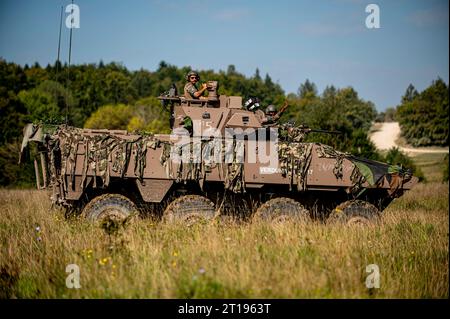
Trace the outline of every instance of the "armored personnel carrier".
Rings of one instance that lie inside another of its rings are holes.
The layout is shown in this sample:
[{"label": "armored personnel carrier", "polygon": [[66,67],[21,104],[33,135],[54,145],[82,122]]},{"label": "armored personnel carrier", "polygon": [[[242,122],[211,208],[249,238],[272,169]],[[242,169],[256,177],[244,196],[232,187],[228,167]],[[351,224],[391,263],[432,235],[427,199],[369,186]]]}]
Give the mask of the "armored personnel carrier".
[{"label": "armored personnel carrier", "polygon": [[303,126],[270,124],[264,119],[264,113],[256,108],[258,102],[254,100],[243,101],[240,96],[217,95],[218,82],[210,81],[208,85],[208,98],[190,99],[178,95],[174,87],[159,98],[163,109],[170,112],[171,134],[133,133],[121,130],[83,129],[63,125],[57,126],[28,124],[24,129],[21,158],[29,142],[35,142],[38,148],[34,158],[37,188],[48,190],[53,203],[92,220],[111,218],[125,219],[135,214],[149,215],[169,221],[193,222],[223,218],[260,219],[272,221],[317,219],[327,222],[366,223],[377,219],[384,208],[395,198],[401,195],[418,181],[408,169],[361,158],[336,150],[329,146],[318,143],[307,143],[303,139],[311,130]]}]

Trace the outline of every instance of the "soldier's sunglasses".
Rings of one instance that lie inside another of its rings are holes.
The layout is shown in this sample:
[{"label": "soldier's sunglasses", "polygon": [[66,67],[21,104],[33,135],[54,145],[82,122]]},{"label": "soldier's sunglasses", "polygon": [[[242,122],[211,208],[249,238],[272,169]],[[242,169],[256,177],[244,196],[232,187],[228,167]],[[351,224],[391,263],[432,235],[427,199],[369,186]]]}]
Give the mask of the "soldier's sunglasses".
[{"label": "soldier's sunglasses", "polygon": [[190,79],[197,79],[197,77],[195,76],[191,76]]}]

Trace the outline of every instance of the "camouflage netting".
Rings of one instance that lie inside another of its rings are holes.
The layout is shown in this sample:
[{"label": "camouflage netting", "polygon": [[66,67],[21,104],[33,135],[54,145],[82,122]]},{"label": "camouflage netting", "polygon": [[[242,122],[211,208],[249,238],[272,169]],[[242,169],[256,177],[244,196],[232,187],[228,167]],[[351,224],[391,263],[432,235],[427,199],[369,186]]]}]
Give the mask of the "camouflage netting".
[{"label": "camouflage netting", "polygon": [[[111,171],[124,177],[129,169],[130,161],[134,166],[134,176],[141,180],[144,178],[147,150],[162,148],[160,162],[166,170],[167,177],[173,179],[177,182],[197,181],[202,189],[207,172],[218,167],[220,177],[224,182],[225,189],[238,193],[245,192],[245,174],[244,170],[245,152],[245,141],[237,139],[231,140],[217,139],[196,140],[190,139],[186,144],[172,143],[159,140],[154,136],[146,134],[127,135],[127,139],[122,135],[113,134],[107,130],[93,133],[91,131],[67,126],[29,125],[24,129],[23,151],[29,141],[39,141],[45,146],[49,163],[49,186],[61,187],[62,194],[75,187],[76,156],[82,146],[85,152],[82,169],[81,188],[86,186],[87,177],[93,175],[93,187],[97,187],[97,177],[101,178],[103,187],[109,186]],[[349,160],[355,165],[350,178],[354,185],[351,190],[358,197],[366,188],[362,186],[365,182],[371,187],[378,187],[387,182],[390,187],[389,193],[392,194],[411,178],[411,172],[400,167],[363,159],[337,151],[330,146],[314,143],[302,143],[304,130],[289,129],[287,138],[278,143],[278,157],[282,175],[289,179],[290,191],[295,183],[297,191],[305,191],[307,187],[307,176],[312,158],[312,152],[315,147],[319,158],[335,158],[333,172],[337,180],[343,178],[343,159]],[[220,154],[213,153],[220,148]]]},{"label": "camouflage netting", "polygon": [[330,146],[321,144],[316,144],[320,147],[317,148],[318,157],[321,158],[334,158],[335,160],[335,165],[333,169],[334,176],[338,179],[342,179],[343,175],[343,166],[342,166],[344,158],[349,158],[350,154],[337,151],[331,147]]},{"label": "camouflage netting", "polygon": [[291,143],[283,142],[278,145],[279,156],[278,157],[282,175],[288,177],[290,182],[290,190],[292,190],[292,186],[294,183],[294,176],[298,191],[302,191],[306,190],[307,174],[311,162],[313,145],[312,143]]},{"label": "camouflage netting", "polygon": [[348,153],[338,151],[327,145],[316,143],[308,143],[296,142],[304,140],[301,130],[289,130],[289,138],[285,141],[279,143],[279,161],[282,175],[288,177],[290,182],[290,190],[292,190],[292,185],[296,183],[297,191],[305,191],[307,186],[307,174],[311,161],[314,145],[319,158],[331,158],[335,160],[333,171],[334,176],[338,179],[343,179],[343,165],[344,159],[351,161],[354,166],[353,170],[350,176],[353,186],[350,190],[357,198],[368,188],[362,186],[365,182],[370,187],[382,187],[386,181],[389,186],[388,195],[394,194],[405,182],[411,179],[412,175],[410,170],[406,170],[397,165],[390,165],[383,163],[356,157]]},{"label": "camouflage netting", "polygon": [[[64,194],[70,188],[74,188],[76,163],[76,155],[82,145],[85,153],[82,171],[81,188],[85,188],[86,178],[90,172],[95,177],[100,177],[104,187],[109,186],[111,170],[123,177],[128,169],[131,158],[134,158],[134,173],[136,177],[142,180],[146,162],[146,153],[148,148],[156,149],[162,143],[152,135],[140,135],[132,139],[126,139],[106,132],[89,135],[83,129],[66,126],[34,125],[28,125],[25,130],[25,136],[22,145],[22,153],[30,140],[40,142],[47,148],[49,163],[49,173],[50,181],[49,186],[60,186]],[[97,188],[97,178],[93,178],[93,186]],[[68,181],[64,176],[69,176]],[[133,152],[135,156],[131,157]]]},{"label": "camouflage netting", "polygon": [[[42,143],[46,148],[48,154],[50,182],[48,186],[61,187],[64,194],[70,188],[74,188],[76,163],[76,156],[81,144],[84,146],[85,153],[82,171],[81,188],[85,187],[87,176],[93,175],[93,187],[97,187],[97,177],[101,178],[103,187],[107,187],[110,182],[110,172],[112,171],[124,177],[130,164],[130,160],[134,162],[134,175],[139,179],[143,179],[146,162],[147,148],[155,149],[162,147],[160,162],[165,168],[167,177],[173,179],[177,182],[198,181],[202,189],[206,174],[219,165],[219,171],[224,181],[225,188],[237,193],[245,192],[244,165],[245,150],[243,141],[236,140],[232,143],[218,142],[223,144],[218,165],[214,160],[214,152],[216,140],[201,140],[197,143],[175,144],[159,140],[152,135],[133,135],[128,139],[112,134],[107,131],[93,134],[88,131],[78,128],[63,125],[59,126],[49,125],[28,125],[24,132],[24,140],[22,146],[22,153],[30,141],[36,141]],[[225,163],[225,156],[232,156],[232,161]],[[178,161],[173,160],[173,156],[177,157]],[[199,158],[193,158],[196,153]],[[62,178],[67,175],[68,179]]]},{"label": "camouflage netting", "polygon": [[362,187],[364,183],[367,183],[369,187],[382,187],[386,181],[389,186],[388,195],[393,195],[403,184],[411,179],[412,175],[411,171],[403,168],[397,165],[391,165],[375,161],[357,157],[350,154],[337,151],[329,146],[321,144],[316,144],[320,147],[317,148],[318,157],[333,158],[335,159],[335,164],[333,172],[337,179],[344,177],[342,165],[344,159],[351,161],[354,165],[350,178],[353,184],[351,192],[357,197],[363,193],[367,188]]},{"label": "camouflage netting", "polygon": [[[223,178],[225,188],[236,193],[240,193],[245,192],[244,167],[245,149],[243,140],[235,140],[227,143],[223,140],[202,140],[198,139],[195,143],[191,140],[187,143],[179,145],[177,144],[165,144],[160,160],[161,164],[165,167],[167,177],[174,179],[178,182],[186,182],[190,180],[195,180],[199,181],[200,186],[203,190],[203,183],[208,172],[217,167],[219,168],[219,173]],[[226,161],[227,154],[231,157],[232,155],[232,160]],[[218,149],[222,151],[218,155],[213,152]],[[174,157],[178,160],[169,160]],[[194,153],[198,156],[196,159]]]},{"label": "camouflage netting", "polygon": [[[151,135],[140,135],[136,138],[132,139],[125,139],[108,133],[104,133],[93,135],[87,135],[82,129],[70,127],[58,127],[54,133],[48,137],[48,146],[50,158],[50,171],[51,183],[62,183],[63,190],[72,187],[75,179],[76,157],[80,145],[84,146],[85,153],[82,171],[81,187],[84,188],[89,169],[93,174],[93,187],[97,187],[97,176],[101,178],[104,186],[108,186],[110,181],[110,171],[120,174],[123,178],[128,168],[134,151],[134,172],[135,176],[142,180],[144,171],[146,164],[146,156],[147,148],[157,149],[161,142]],[[67,186],[66,179],[60,178],[66,174],[70,176]],[[59,150],[61,155],[60,163],[58,163],[58,156]]]}]

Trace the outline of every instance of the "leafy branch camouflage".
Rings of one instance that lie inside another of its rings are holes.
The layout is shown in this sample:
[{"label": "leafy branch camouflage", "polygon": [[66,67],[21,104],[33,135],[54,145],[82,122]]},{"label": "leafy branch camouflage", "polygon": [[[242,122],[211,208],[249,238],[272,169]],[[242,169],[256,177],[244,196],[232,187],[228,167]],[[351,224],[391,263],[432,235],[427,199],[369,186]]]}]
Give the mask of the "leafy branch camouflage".
[{"label": "leafy branch camouflage", "polygon": [[[182,145],[174,144],[165,144],[160,158],[160,162],[165,168],[167,177],[174,179],[177,183],[192,180],[198,181],[202,190],[206,174],[218,165],[220,165],[219,172],[222,172],[224,179],[224,184],[225,188],[236,193],[241,193],[245,192],[244,168],[245,148],[244,141],[240,140],[226,141],[221,139],[211,140],[199,140],[196,142],[191,141]],[[213,150],[220,150],[220,158],[218,163],[215,163],[213,156]],[[234,160],[230,163],[226,163],[225,158],[226,154],[231,152]],[[178,161],[173,161],[172,155],[177,157]],[[200,158],[195,158],[196,154]]]},{"label": "leafy branch camouflage", "polygon": [[318,144],[319,146],[317,150],[318,157],[321,158],[335,158],[336,160],[333,172],[337,179],[342,179],[343,175],[343,168],[342,166],[344,158],[349,158],[351,154],[340,152],[327,145],[322,144]]},{"label": "leafy branch camouflage", "polygon": [[110,171],[118,172],[122,178],[128,169],[133,152],[134,164],[134,173],[137,178],[142,180],[146,163],[146,154],[148,148],[156,149],[162,143],[152,135],[140,135],[133,139],[125,139],[106,132],[94,135],[89,135],[81,129],[63,125],[59,126],[47,126],[33,125],[26,128],[27,134],[22,147],[25,148],[27,143],[32,140],[41,142],[46,146],[50,164],[49,168],[50,182],[48,186],[55,188],[61,188],[61,194],[66,194],[69,189],[74,189],[76,164],[76,157],[78,153],[85,153],[80,188],[86,187],[86,178],[91,171],[93,178],[93,188],[97,187],[97,177],[101,178],[103,187],[107,187],[110,182]]},{"label": "leafy branch camouflage", "polygon": [[310,165],[312,157],[312,149],[314,144],[310,143],[289,143],[283,142],[279,144],[279,160],[282,176],[288,176],[290,183],[290,190],[292,190],[292,186],[294,182],[294,176],[296,176],[296,183],[298,191],[302,191],[306,190],[306,182],[308,169]]}]

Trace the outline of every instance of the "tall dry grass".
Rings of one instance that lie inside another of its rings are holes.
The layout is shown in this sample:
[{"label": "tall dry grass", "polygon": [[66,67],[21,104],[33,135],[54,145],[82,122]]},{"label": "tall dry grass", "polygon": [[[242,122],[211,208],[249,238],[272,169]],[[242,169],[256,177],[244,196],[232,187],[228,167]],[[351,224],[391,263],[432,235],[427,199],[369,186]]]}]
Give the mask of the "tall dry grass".
[{"label": "tall dry grass", "polygon": [[[211,224],[186,227],[179,225],[164,225],[148,220],[140,220],[121,230],[117,235],[109,236],[101,229],[81,220],[65,221],[62,212],[51,209],[47,194],[36,191],[0,190],[0,297],[5,298],[247,298],[448,298],[449,225],[448,202],[448,184],[421,184],[401,198],[395,200],[385,212],[381,223],[368,227],[353,227],[312,223],[305,225],[285,224],[277,225],[263,224],[227,225]],[[379,289],[366,289],[366,266],[370,264],[377,264],[380,270],[381,280]],[[67,274],[65,270],[68,264],[77,264],[80,268],[80,289],[68,289],[65,284]]]}]

